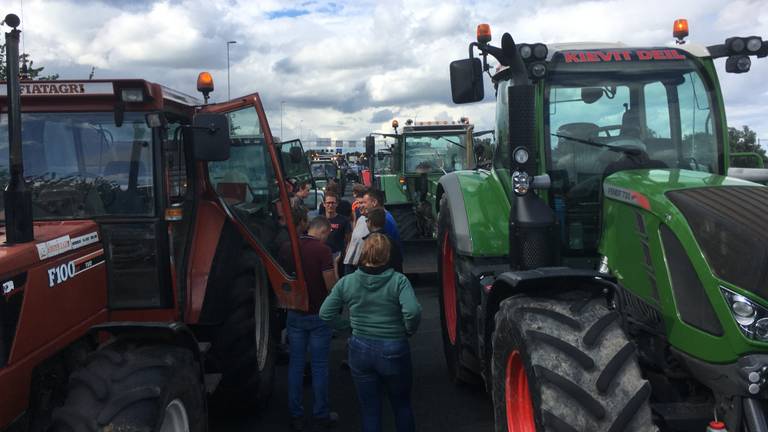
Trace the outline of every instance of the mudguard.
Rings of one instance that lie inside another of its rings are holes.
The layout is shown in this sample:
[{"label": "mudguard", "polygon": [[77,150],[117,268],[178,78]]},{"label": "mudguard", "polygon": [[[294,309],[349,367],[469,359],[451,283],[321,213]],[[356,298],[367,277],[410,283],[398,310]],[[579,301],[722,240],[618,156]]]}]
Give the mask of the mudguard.
[{"label": "mudguard", "polygon": [[440,212],[439,205],[442,195],[446,196],[453,226],[456,252],[460,254],[478,257],[495,257],[508,255],[508,225],[510,204],[498,178],[493,173],[483,170],[463,171],[449,173],[440,178],[436,195],[436,212]]}]

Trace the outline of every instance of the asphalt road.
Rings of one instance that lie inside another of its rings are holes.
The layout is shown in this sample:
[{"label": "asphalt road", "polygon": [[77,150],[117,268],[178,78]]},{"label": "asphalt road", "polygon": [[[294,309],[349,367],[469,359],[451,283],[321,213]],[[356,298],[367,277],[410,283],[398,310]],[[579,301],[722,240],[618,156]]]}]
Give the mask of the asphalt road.
[{"label": "asphalt road", "polygon": [[[492,408],[488,398],[480,388],[455,385],[448,380],[442,346],[436,276],[432,273],[410,277],[423,308],[422,325],[411,341],[414,369],[414,379],[413,402],[418,431],[424,432],[437,431],[471,432],[492,430],[493,424]],[[278,365],[274,393],[267,408],[258,413],[237,418],[221,416],[211,419],[211,430],[231,432],[288,431],[289,414],[287,408],[287,365]],[[339,335],[332,341],[331,354],[330,387],[331,409],[339,413],[339,422],[333,430],[340,432],[360,431],[360,419],[357,399],[351,376],[348,371],[341,368],[341,361],[346,355],[346,335]],[[384,431],[394,431],[394,423],[388,403],[384,402]],[[311,413],[311,386],[305,386],[305,405]]]}]

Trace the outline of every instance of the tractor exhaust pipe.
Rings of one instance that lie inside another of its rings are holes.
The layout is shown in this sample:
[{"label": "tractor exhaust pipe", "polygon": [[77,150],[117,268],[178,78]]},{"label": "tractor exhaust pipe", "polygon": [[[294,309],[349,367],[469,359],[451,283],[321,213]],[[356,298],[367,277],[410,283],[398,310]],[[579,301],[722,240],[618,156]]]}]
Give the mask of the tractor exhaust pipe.
[{"label": "tractor exhaust pipe", "polygon": [[8,14],[3,21],[13,29],[5,34],[8,109],[9,157],[10,178],[7,186],[3,193],[6,229],[6,243],[11,244],[29,242],[34,239],[32,217],[32,204],[31,193],[24,180],[21,134],[21,116],[19,66],[19,44],[21,31],[17,29],[21,21],[15,14]]}]

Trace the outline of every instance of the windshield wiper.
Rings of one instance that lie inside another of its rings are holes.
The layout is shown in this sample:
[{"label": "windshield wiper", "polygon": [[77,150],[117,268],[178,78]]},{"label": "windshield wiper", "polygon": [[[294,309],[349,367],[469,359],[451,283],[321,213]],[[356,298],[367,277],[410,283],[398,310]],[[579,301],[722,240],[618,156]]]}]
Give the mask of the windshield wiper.
[{"label": "windshield wiper", "polygon": [[634,148],[629,148],[607,144],[568,136],[555,133],[551,133],[551,135],[556,137],[570,140],[595,147],[604,148],[614,152],[621,153],[632,156],[638,156],[642,154],[642,150]]},{"label": "windshield wiper", "polygon": [[459,141],[453,141],[447,138],[447,137],[443,137],[441,138],[450,143],[460,147],[463,149],[466,149],[466,147],[458,142]]}]

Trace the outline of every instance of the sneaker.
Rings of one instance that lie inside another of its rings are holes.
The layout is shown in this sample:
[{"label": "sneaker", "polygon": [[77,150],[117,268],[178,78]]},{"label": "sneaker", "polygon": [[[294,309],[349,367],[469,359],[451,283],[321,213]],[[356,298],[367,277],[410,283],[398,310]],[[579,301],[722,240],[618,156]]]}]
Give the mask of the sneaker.
[{"label": "sneaker", "polygon": [[299,432],[304,430],[304,419],[300,417],[292,417],[290,423],[290,429],[293,431]]},{"label": "sneaker", "polygon": [[328,418],[315,418],[313,421],[314,431],[320,431],[325,430],[334,427],[337,423],[339,418],[338,413],[331,411]]}]

